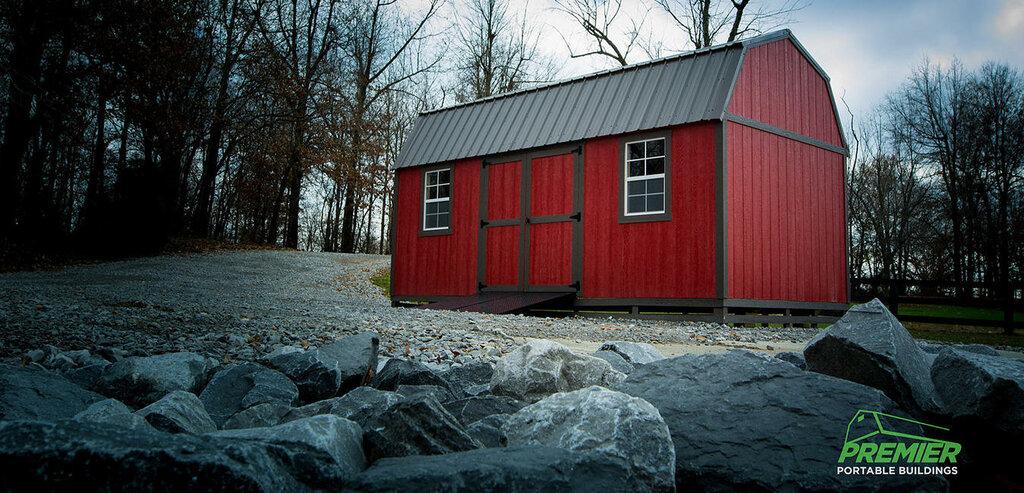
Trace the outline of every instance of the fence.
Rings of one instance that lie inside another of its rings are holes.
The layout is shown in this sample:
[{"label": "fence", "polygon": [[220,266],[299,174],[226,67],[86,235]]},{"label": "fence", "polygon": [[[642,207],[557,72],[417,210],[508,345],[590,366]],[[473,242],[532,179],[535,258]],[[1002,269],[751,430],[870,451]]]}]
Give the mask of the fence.
[{"label": "fence", "polygon": [[1021,294],[1024,289],[1024,283],[1011,283],[1008,294],[1000,296],[1000,288],[991,283],[975,282],[959,283],[948,281],[869,278],[852,278],[851,283],[851,299],[858,301],[866,301],[876,297],[883,301],[893,313],[898,313],[900,304],[941,305],[1000,310],[1002,316],[998,318],[985,318],[943,315],[939,316],[908,314],[899,316],[900,320],[913,322],[990,327],[1002,327],[1006,333],[1012,333],[1014,329],[1024,327],[1024,321],[1015,320],[1015,312],[1024,310],[1024,302],[1021,298]]}]

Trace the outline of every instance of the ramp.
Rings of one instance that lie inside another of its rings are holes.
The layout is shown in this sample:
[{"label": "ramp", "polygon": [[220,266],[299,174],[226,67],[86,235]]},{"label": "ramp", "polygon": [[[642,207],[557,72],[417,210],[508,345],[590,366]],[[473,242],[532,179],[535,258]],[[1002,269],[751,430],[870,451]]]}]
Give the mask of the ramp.
[{"label": "ramp", "polygon": [[537,293],[523,292],[491,292],[445,300],[420,306],[419,308],[426,309],[449,310],[496,314],[504,314],[524,311],[541,305],[568,300],[575,297],[576,293],[568,292]]}]

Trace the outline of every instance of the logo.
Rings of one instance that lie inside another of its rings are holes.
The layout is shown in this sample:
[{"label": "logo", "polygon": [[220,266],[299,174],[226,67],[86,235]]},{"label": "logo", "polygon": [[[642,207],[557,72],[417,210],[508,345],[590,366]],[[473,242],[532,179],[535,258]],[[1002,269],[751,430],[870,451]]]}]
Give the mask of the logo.
[{"label": "logo", "polygon": [[940,438],[950,431],[946,428],[915,420],[876,411],[858,410],[848,424],[843,445],[838,458],[837,475],[908,475],[957,474],[957,456],[961,450],[961,444]]}]

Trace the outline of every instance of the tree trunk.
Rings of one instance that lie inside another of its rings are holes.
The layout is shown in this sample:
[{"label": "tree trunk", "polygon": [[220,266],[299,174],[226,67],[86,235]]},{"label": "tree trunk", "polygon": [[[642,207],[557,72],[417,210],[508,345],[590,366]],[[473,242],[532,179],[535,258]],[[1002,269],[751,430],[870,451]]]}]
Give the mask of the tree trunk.
[{"label": "tree trunk", "polygon": [[106,141],[105,131],[107,108],[107,96],[105,88],[99,88],[98,95],[96,125],[92,162],[91,164],[83,213],[84,222],[88,224],[96,220],[96,216],[103,191],[104,185]]}]

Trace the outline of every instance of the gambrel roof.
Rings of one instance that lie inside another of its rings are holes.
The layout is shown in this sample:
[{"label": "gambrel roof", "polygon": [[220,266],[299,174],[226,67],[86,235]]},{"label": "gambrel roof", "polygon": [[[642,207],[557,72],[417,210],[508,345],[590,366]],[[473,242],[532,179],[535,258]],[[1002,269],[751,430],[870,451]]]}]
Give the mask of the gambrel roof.
[{"label": "gambrel roof", "polygon": [[[394,168],[418,166],[478,156],[484,156],[701,121],[723,119],[746,49],[788,37],[814,63],[788,30],[781,30],[752,38],[595,73],[533,88],[493,96],[420,114],[405,142]],[[827,75],[815,64],[817,71],[828,81]]]}]

